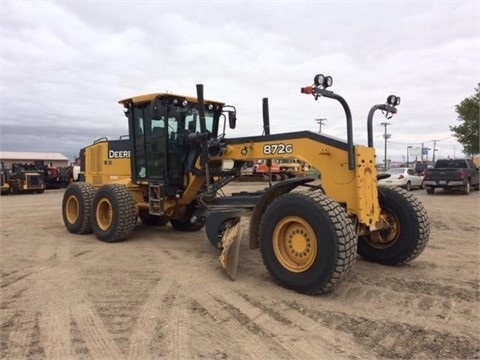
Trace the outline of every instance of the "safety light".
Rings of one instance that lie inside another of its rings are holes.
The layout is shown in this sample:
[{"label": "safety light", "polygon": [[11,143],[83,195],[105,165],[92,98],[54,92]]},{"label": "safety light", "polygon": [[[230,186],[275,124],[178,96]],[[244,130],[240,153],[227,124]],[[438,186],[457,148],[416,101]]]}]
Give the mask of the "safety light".
[{"label": "safety light", "polygon": [[325,76],[322,74],[317,74],[314,78],[314,86],[326,89],[325,88],[332,86],[333,82],[333,78],[330,76]]},{"label": "safety light", "polygon": [[187,100],[183,100],[182,102],[182,106],[184,106],[184,107],[188,104]]},{"label": "safety light", "polygon": [[391,95],[389,96],[388,96],[387,100],[387,104],[393,106],[395,106],[397,101],[397,97],[395,95]]},{"label": "safety light", "polygon": [[325,78],[323,74],[317,74],[316,76],[315,74],[314,80],[314,84],[317,86],[323,86],[325,79]]},{"label": "safety light", "polygon": [[333,78],[331,76],[327,76],[325,79],[325,82],[326,86],[324,87],[328,87],[332,86],[333,82]]},{"label": "safety light", "polygon": [[213,110],[213,105],[211,104],[208,105],[208,110]]}]

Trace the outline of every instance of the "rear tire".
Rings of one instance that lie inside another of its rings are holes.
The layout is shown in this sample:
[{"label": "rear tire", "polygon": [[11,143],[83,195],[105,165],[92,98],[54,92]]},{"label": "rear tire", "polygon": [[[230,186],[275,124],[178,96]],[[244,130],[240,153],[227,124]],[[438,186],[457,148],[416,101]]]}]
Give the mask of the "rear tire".
[{"label": "rear tire", "polygon": [[429,239],[430,228],[427,214],[422,204],[410,193],[400,188],[394,188],[379,186],[379,200],[382,214],[390,225],[390,229],[386,229],[370,235],[359,237],[358,248],[358,252],[361,257],[368,261],[375,262],[386,265],[400,265],[410,261],[417,257],[425,248]]},{"label": "rear tire", "polygon": [[92,230],[99,240],[110,243],[122,241],[126,239],[133,233],[137,220],[137,211],[135,202],[129,190],[124,185],[116,184],[107,184],[100,187],[97,191],[93,200],[91,222],[92,220]]},{"label": "rear tire", "polygon": [[425,188],[427,193],[430,194],[434,194],[435,192],[435,187],[431,186],[426,186]]},{"label": "rear tire", "polygon": [[65,226],[69,232],[76,234],[86,234],[92,232],[91,223],[91,209],[93,197],[94,197],[95,189],[92,185],[88,183],[79,182],[70,184],[66,189],[63,196],[62,207],[62,215]]},{"label": "rear tire", "polygon": [[264,263],[273,281],[282,286],[302,293],[314,295],[329,292],[339,284],[350,271],[355,261],[357,241],[353,226],[346,213],[340,205],[318,191],[310,191],[303,193],[287,193],[274,200],[267,208],[262,218],[259,231],[260,249]]},{"label": "rear tire", "polygon": [[462,194],[467,195],[469,195],[471,190],[470,182],[471,181],[467,180],[466,184],[462,189]]}]

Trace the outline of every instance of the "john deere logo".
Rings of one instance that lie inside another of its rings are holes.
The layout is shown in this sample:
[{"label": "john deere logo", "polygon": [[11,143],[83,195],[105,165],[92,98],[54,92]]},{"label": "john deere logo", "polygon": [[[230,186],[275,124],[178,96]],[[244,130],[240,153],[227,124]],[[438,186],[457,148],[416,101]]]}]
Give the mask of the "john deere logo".
[{"label": "john deere logo", "polygon": [[109,159],[130,158],[130,150],[117,151],[113,150],[109,150],[109,151],[108,155]]}]

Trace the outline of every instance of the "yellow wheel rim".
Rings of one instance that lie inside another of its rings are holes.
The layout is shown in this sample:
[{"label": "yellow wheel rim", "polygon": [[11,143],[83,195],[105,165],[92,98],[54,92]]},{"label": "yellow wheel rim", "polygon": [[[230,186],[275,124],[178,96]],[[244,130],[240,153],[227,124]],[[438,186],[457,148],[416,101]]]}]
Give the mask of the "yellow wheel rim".
[{"label": "yellow wheel rim", "polygon": [[106,231],[110,228],[113,221],[113,210],[111,202],[107,198],[103,198],[98,201],[96,208],[96,219],[97,225],[102,231]]},{"label": "yellow wheel rim", "polygon": [[298,273],[306,271],[310,268],[316,259],[318,248],[316,235],[311,226],[302,218],[295,216],[290,216],[281,220],[275,227],[272,240],[274,253],[280,264],[286,269],[292,272]]},{"label": "yellow wheel rim", "polygon": [[394,213],[386,211],[382,211],[381,215],[384,222],[388,223],[388,228],[379,231],[372,234],[369,242],[374,248],[381,249],[385,249],[390,247],[395,244],[398,239],[400,232],[401,227],[399,221],[397,217]]},{"label": "yellow wheel rim", "polygon": [[67,199],[66,204],[66,215],[67,219],[70,224],[75,224],[77,221],[79,217],[79,204],[77,198],[73,195],[72,195]]}]

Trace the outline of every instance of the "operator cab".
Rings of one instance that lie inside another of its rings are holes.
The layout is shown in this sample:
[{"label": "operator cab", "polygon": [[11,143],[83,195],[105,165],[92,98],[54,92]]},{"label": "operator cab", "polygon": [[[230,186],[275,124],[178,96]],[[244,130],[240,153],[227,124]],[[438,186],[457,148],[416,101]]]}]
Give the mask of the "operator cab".
[{"label": "operator cab", "polygon": [[[125,106],[125,113],[129,122],[129,136],[132,142],[131,171],[133,184],[144,184],[157,183],[164,186],[165,196],[174,196],[184,189],[186,185],[185,175],[189,172],[196,161],[200,152],[194,141],[195,135],[201,131],[200,120],[197,99],[173,94],[159,93],[130,98],[119,102]],[[222,116],[223,103],[211,101],[205,101],[205,121],[206,129],[209,138],[218,138],[219,122]]]}]

